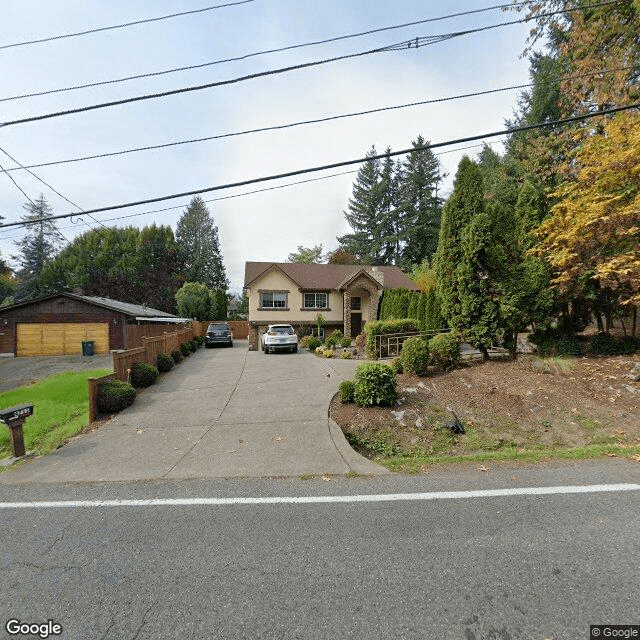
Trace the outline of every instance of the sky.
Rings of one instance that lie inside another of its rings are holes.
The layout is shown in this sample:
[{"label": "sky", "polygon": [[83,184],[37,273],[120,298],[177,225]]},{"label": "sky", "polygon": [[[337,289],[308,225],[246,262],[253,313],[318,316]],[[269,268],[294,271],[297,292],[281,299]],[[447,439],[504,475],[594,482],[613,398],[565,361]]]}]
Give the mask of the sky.
[{"label": "sky", "polygon": [[[6,45],[224,4],[224,0],[25,0],[4,4],[0,42],[0,123],[131,97],[227,80],[324,59],[364,52],[417,38],[475,29],[522,18],[522,14],[494,10],[446,19],[159,76],[34,97],[6,100],[15,96],[199,64],[493,6],[480,0],[258,0],[115,30],[21,46]],[[37,121],[0,127],[0,165],[6,170],[17,166],[3,150],[24,166],[245,131],[528,83],[528,61],[521,56],[531,24],[525,23],[480,31],[417,48],[369,54],[276,75],[272,74],[223,86]],[[374,144],[377,151],[407,149],[419,135],[434,143],[500,130],[515,108],[518,90],[509,91],[177,146],[31,169],[36,175],[77,206],[86,210],[164,196],[363,157]],[[328,251],[337,248],[337,236],[350,232],[344,217],[358,165],[203,194],[217,226],[231,292],[241,292],[245,261],[283,261],[299,246],[321,245]],[[142,227],[153,224],[175,226],[192,197],[186,196],[162,202],[60,220],[57,226],[69,241],[99,224]],[[56,215],[80,211],[22,168],[9,174],[32,200],[43,194]],[[26,198],[5,173],[0,172],[0,214],[4,223],[19,221]],[[459,160],[465,153],[474,158],[481,148],[468,143],[440,148],[445,194],[450,191]],[[10,263],[24,228],[0,229],[0,255]],[[501,151],[500,138],[492,138],[493,149]]]}]

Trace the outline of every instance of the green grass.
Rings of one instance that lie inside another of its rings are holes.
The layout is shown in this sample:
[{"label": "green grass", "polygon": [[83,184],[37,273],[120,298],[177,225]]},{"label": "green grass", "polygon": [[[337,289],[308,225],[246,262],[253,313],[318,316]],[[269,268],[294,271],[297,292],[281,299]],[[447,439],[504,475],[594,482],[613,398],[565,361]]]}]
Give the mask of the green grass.
[{"label": "green grass", "polygon": [[384,466],[391,471],[408,474],[420,473],[425,466],[441,463],[516,461],[534,462],[546,460],[580,460],[598,458],[612,454],[623,459],[640,454],[640,445],[632,446],[622,446],[614,444],[594,444],[583,447],[571,448],[556,448],[522,451],[511,450],[483,451],[458,456],[446,455],[414,456],[404,456],[391,458],[377,457],[375,462]]},{"label": "green grass", "polygon": [[[23,430],[26,449],[41,454],[47,453],[57,447],[88,424],[88,378],[101,376],[111,372],[107,369],[97,369],[87,371],[62,373],[50,377],[31,385],[0,393],[0,408],[8,408],[15,405],[26,404],[34,404],[33,416],[26,419]],[[0,459],[12,455],[9,430],[5,425],[0,424]]]}]

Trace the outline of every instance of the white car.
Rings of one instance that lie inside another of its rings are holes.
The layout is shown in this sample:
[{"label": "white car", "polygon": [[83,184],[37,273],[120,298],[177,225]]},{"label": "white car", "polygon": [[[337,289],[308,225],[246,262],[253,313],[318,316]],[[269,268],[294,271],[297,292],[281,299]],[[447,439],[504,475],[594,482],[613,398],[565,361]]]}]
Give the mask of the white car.
[{"label": "white car", "polygon": [[292,326],[288,324],[276,324],[269,325],[267,331],[262,336],[262,349],[266,355],[271,351],[275,351],[280,350],[289,351],[293,353],[297,352],[298,338]]}]

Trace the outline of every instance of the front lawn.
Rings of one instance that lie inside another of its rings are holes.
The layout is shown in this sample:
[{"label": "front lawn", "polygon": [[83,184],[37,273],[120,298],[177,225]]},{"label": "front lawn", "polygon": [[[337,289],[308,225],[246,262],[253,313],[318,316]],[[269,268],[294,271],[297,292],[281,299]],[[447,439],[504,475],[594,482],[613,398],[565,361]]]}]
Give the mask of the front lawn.
[{"label": "front lawn", "polygon": [[[24,424],[25,447],[37,454],[45,454],[58,447],[88,424],[88,378],[101,376],[111,372],[107,369],[97,369],[79,372],[67,372],[55,375],[31,385],[0,393],[0,409],[27,403],[34,405],[33,416],[27,418]],[[9,431],[6,425],[0,424],[0,458],[5,458],[12,455]]]}]

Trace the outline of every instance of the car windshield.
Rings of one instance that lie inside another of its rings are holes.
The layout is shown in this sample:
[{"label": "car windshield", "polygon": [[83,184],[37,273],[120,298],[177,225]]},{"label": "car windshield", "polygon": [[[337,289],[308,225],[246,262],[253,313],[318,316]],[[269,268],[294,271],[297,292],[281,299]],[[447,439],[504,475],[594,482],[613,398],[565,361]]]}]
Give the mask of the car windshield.
[{"label": "car windshield", "polygon": [[228,330],[228,326],[225,324],[210,324],[208,328],[208,331],[215,331]]},{"label": "car windshield", "polygon": [[293,328],[290,326],[275,326],[271,327],[271,332],[283,335],[291,335],[295,333]]}]

